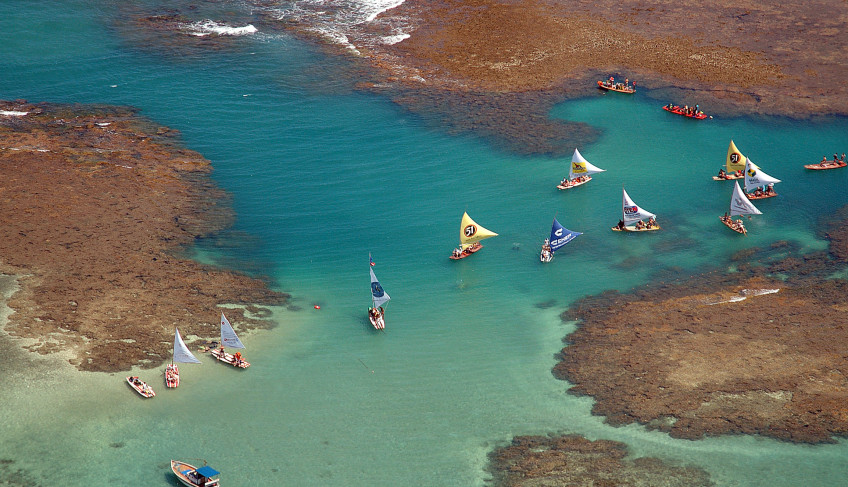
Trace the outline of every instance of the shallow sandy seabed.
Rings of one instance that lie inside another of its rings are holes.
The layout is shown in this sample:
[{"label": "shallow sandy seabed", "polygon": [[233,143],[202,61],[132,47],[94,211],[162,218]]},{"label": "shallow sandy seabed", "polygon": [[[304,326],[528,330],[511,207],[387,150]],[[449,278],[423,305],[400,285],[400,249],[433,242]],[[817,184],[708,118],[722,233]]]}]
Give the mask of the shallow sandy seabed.
[{"label": "shallow sandy seabed", "polygon": [[270,290],[265,281],[203,265],[180,255],[198,237],[209,235],[228,227],[232,217],[226,194],[215,187],[209,175],[211,167],[203,157],[180,146],[178,133],[154,124],[126,108],[37,104],[20,101],[0,102],[0,110],[27,114],[0,117],[0,222],[5,232],[0,244],[0,273],[17,277],[17,290],[6,303],[13,310],[4,331],[25,341],[27,349],[41,353],[72,352],[71,363],[84,370],[103,371],[127,370],[132,366],[155,367],[170,358],[175,326],[184,337],[218,338],[219,304],[239,304],[243,307],[228,310],[229,319],[242,329],[271,326],[269,322],[254,318],[257,306],[282,304],[287,296]]}]

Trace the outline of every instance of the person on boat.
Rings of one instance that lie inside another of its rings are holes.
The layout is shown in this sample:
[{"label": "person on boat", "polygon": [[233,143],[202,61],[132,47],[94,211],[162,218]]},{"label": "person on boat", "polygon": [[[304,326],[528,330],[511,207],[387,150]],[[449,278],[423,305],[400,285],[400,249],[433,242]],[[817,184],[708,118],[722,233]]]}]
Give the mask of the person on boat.
[{"label": "person on boat", "polygon": [[820,164],[823,167],[827,165],[827,160],[826,156],[823,156],[823,158]]},{"label": "person on boat", "polygon": [[725,168],[720,168],[720,169],[718,173],[718,177],[723,179],[726,178],[726,173],[724,169]]},{"label": "person on boat", "polygon": [[624,224],[623,220],[619,220],[617,227],[619,230],[623,230],[625,228],[625,224]]},{"label": "person on boat", "polygon": [[735,226],[739,231],[744,232],[745,232],[744,224],[743,223],[742,219],[739,219],[735,221]]},{"label": "person on boat", "polygon": [[458,257],[460,256],[462,252],[460,249],[461,248],[455,248],[453,251],[453,255],[454,257]]},{"label": "person on boat", "polygon": [[846,154],[844,153],[842,153],[841,160],[842,163],[844,163],[846,158]]},{"label": "person on boat", "polygon": [[655,217],[651,216],[653,217],[650,217],[645,227],[649,229],[652,228],[657,225]]},{"label": "person on boat", "polygon": [[774,183],[770,183],[766,186],[765,193],[768,194],[773,194],[774,192]]},{"label": "person on boat", "polygon": [[636,223],[635,228],[639,230],[644,229],[646,225],[645,224],[643,221],[640,220]]}]

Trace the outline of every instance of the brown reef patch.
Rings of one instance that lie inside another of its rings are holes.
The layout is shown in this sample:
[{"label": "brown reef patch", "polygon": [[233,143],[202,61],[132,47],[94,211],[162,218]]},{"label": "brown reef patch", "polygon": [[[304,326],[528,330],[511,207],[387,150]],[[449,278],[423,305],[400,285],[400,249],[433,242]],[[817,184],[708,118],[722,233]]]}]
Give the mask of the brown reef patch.
[{"label": "brown reef patch", "polygon": [[[568,346],[563,348],[553,374],[574,384],[571,392],[595,397],[593,413],[605,416],[610,424],[641,423],[670,433],[674,437],[696,439],[706,435],[757,434],[795,442],[830,442],[834,436],[848,436],[848,352],[843,344],[848,343],[848,281],[828,278],[836,271],[846,269],[847,221],[844,208],[835,221],[826,225],[831,244],[828,250],[799,257],[784,241],[743,256],[736,263],[738,272],[698,275],[681,282],[647,286],[628,294],[606,293],[581,299],[562,315],[564,320],[581,320],[577,330],[567,337]],[[775,275],[789,276],[785,280],[775,279]]]},{"label": "brown reef patch", "polygon": [[627,485],[699,487],[713,485],[707,473],[700,468],[674,466],[655,458],[645,458],[627,459],[627,447],[622,443],[606,440],[591,441],[576,434],[556,437],[526,436],[514,438],[510,445],[495,450],[489,454],[489,470],[493,477],[493,486],[506,487],[556,486],[560,487],[579,486],[614,486]]},{"label": "brown reef patch", "polygon": [[[229,303],[248,305],[276,305],[285,303],[286,295],[269,290],[266,282],[234,272],[209,267],[179,256],[197,238],[217,232],[229,226],[232,216],[225,193],[216,187],[209,176],[212,167],[203,157],[180,146],[178,132],[153,124],[127,108],[33,104],[21,101],[0,102],[0,110],[28,112],[25,116],[0,116],[0,225],[4,232],[0,244],[0,272],[17,276],[20,289],[7,303],[14,311],[5,330],[13,336],[32,340],[27,349],[46,354],[70,349],[76,357],[70,362],[85,371],[124,371],[132,366],[155,367],[170,357],[175,325],[180,327],[182,336],[217,337],[218,305]],[[243,329],[271,326],[269,322],[248,317],[241,308],[227,311],[233,324]]]},{"label": "brown reef patch", "polygon": [[[393,98],[415,112],[459,108],[442,111],[450,126],[475,133],[483,125],[485,133],[502,138],[510,149],[525,153],[561,153],[566,145],[572,147],[592,141],[595,135],[557,120],[543,119],[553,104],[565,99],[599,94],[594,81],[612,75],[637,81],[641,88],[635,96],[647,96],[663,104],[670,102],[700,106],[711,115],[765,114],[804,118],[814,115],[848,114],[848,83],[839,82],[848,75],[848,3],[836,0],[804,1],[776,4],[741,4],[727,0],[704,2],[663,0],[642,5],[601,0],[562,3],[542,0],[407,0],[398,7],[383,13],[373,25],[375,36],[387,25],[405,24],[411,37],[390,46],[374,43],[359,49],[378,72],[374,86],[381,90],[393,85],[405,93]],[[445,104],[441,98],[454,96],[457,101]],[[535,104],[506,102],[533,99]],[[472,95],[477,103],[461,103]]]}]

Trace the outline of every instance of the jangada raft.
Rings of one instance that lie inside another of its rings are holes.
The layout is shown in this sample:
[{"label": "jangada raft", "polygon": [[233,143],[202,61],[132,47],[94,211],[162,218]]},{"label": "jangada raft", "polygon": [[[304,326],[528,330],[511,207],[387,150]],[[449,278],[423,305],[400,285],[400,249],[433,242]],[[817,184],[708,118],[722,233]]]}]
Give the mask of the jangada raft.
[{"label": "jangada raft", "polygon": [[128,384],[137,392],[143,397],[147,398],[151,398],[155,396],[155,393],[151,387],[143,381],[136,376],[131,376],[126,378]]},{"label": "jangada raft", "polygon": [[219,487],[219,479],[214,477],[221,473],[207,465],[197,468],[190,464],[181,461],[171,460],[171,468],[174,473],[181,484],[191,487]]},{"label": "jangada raft", "polygon": [[725,166],[719,169],[718,176],[713,176],[712,180],[719,181],[739,179],[744,178],[743,170],[745,169],[747,158],[741,153],[732,140],[731,139],[727,152]]},{"label": "jangada raft", "polygon": [[242,358],[240,351],[234,354],[230,354],[225,351],[225,347],[244,349],[244,346],[237,336],[231,324],[222,312],[221,319],[221,348],[213,349],[210,352],[216,359],[234,366],[235,367],[245,369],[251,365]]},{"label": "jangada raft", "polygon": [[467,215],[466,211],[462,217],[460,229],[460,246],[454,250],[449,259],[456,260],[462,259],[480,250],[483,246],[479,242],[484,239],[499,235],[479,225]]},{"label": "jangada raft", "polygon": [[[645,210],[636,205],[623,188],[623,199],[622,218],[617,225],[611,228],[613,231],[634,232],[640,232],[660,230],[660,226],[656,223],[656,215]],[[647,223],[643,222],[644,219],[648,219]]]},{"label": "jangada raft", "polygon": [[555,252],[571,241],[582,233],[569,230],[561,225],[554,217],[550,237],[544,241],[540,255],[540,261],[544,263],[550,262],[553,258]]},{"label": "jangada raft", "polygon": [[378,330],[385,330],[385,312],[383,305],[391,299],[389,295],[385,292],[377,279],[373,270],[369,268],[371,283],[372,307],[369,308],[368,312],[369,320],[373,327]]},{"label": "jangada raft", "polygon": [[202,363],[192,353],[188,348],[182,339],[178,329],[175,329],[175,336],[171,363],[165,368],[165,374],[166,386],[169,388],[175,388],[179,386],[180,377],[177,363]]},{"label": "jangada raft", "polygon": [[762,214],[745,195],[737,182],[735,182],[734,190],[731,198],[729,216],[727,213],[720,217],[720,219],[728,228],[746,236],[747,232],[741,219],[733,220],[733,216],[745,215]]},{"label": "jangada raft", "polygon": [[755,164],[748,158],[746,162],[746,166],[744,171],[746,196],[750,199],[764,199],[773,197],[778,195],[773,189],[773,185],[782,181],[765,173]]},{"label": "jangada raft", "polygon": [[592,180],[591,175],[606,171],[589,163],[580,153],[576,148],[571,161],[569,174],[568,178],[564,178],[557,186],[558,189],[563,190],[582,185]]}]

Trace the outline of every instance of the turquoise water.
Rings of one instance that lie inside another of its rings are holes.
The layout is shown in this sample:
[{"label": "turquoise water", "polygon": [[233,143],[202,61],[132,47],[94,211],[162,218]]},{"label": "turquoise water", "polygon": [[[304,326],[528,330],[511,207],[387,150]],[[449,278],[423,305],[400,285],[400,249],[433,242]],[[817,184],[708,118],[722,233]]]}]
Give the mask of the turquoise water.
[{"label": "turquoise water", "polygon": [[[590,162],[607,170],[584,187],[561,193],[554,186],[567,171],[569,158],[528,157],[499,152],[480,139],[449,135],[378,96],[354,90],[347,60],[331,57],[280,32],[265,31],[232,41],[225,49],[175,51],[133,44],[115,24],[124,16],[109,2],[68,2],[2,2],[0,16],[0,98],[134,105],[153,120],[180,130],[187,146],[212,160],[218,184],[231,193],[237,216],[233,231],[197,249],[197,257],[268,273],[301,311],[275,310],[276,329],[243,337],[252,367],[243,374],[202,358],[204,365],[183,367],[183,383],[177,391],[160,390],[156,400],[143,401],[129,393],[120,374],[79,374],[38,357],[28,369],[0,378],[0,458],[15,461],[1,473],[26,484],[105,485],[110,482],[176,485],[167,465],[169,458],[202,458],[223,472],[226,485],[482,485],[487,452],[516,435],[562,432],[626,442],[633,453],[706,468],[718,485],[836,485],[848,474],[846,442],[812,448],[745,436],[682,442],[637,426],[612,428],[590,414],[592,400],[568,395],[567,384],[550,376],[562,339],[572,328],[557,316],[576,298],[607,289],[625,290],[647,283],[654,275],[728,268],[731,253],[787,238],[808,251],[826,247],[814,232],[818,218],[845,204],[848,172],[806,173],[801,165],[848,148],[848,122],[842,119],[814,122],[738,119],[694,122],[669,115],[642,97],[598,96],[557,106],[550,115],[599,126],[604,136],[580,151]],[[764,214],[751,219],[747,238],[728,231],[717,219],[728,207],[732,184],[710,180],[722,163],[731,137],[742,152],[782,182],[776,188],[781,197],[756,203]],[[639,205],[656,214],[665,231],[647,235],[618,235],[608,230],[619,219],[622,186]],[[501,236],[485,241],[485,250],[462,262],[449,261],[463,211]],[[374,270],[393,299],[387,306],[387,332],[375,334],[367,323],[369,251],[377,263]],[[538,249],[555,215],[567,227],[584,233],[546,266],[538,263]],[[226,16],[245,7],[234,2],[216,7]],[[156,385],[161,370],[138,372]]]}]

